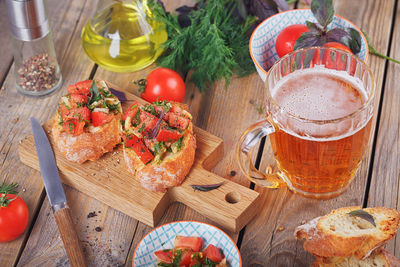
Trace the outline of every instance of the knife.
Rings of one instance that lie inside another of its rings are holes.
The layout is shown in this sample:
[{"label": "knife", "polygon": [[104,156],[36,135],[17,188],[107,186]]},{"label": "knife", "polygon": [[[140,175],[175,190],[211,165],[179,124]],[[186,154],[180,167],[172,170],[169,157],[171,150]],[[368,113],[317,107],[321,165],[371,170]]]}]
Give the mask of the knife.
[{"label": "knife", "polygon": [[49,202],[50,202],[63,243],[70,261],[71,266],[86,266],[84,257],[81,246],[80,247],[78,236],[71,218],[70,209],[67,204],[65,193],[62,186],[53,152],[47,136],[39,122],[35,118],[31,117],[30,119],[41,173]]}]

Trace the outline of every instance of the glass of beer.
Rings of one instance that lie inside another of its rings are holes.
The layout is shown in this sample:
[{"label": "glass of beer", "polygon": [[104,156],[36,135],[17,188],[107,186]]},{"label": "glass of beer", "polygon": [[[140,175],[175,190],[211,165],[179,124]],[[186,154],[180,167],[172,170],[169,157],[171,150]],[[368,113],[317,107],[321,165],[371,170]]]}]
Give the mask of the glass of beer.
[{"label": "glass of beer", "polygon": [[[354,177],[367,148],[371,135],[372,119],[374,112],[375,83],[370,69],[365,63],[351,53],[330,48],[313,47],[295,51],[287,55],[274,64],[268,73],[265,83],[265,119],[252,125],[240,138],[237,148],[237,155],[240,167],[244,173],[251,181],[260,186],[272,188],[276,188],[286,185],[293,191],[307,197],[316,198],[330,198],[338,195],[345,191]],[[261,138],[268,135],[278,169],[277,173],[264,173],[254,168],[252,151]]]}]

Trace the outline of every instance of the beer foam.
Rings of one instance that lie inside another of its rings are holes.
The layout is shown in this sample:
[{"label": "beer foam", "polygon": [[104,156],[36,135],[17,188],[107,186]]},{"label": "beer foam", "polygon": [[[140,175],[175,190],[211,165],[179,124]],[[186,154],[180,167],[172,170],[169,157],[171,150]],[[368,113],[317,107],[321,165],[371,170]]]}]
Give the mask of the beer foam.
[{"label": "beer foam", "polygon": [[[342,118],[351,114],[361,108],[368,98],[362,82],[360,79],[350,76],[347,72],[327,69],[322,66],[317,66],[310,69],[298,70],[282,78],[271,91],[271,96],[284,111],[301,118],[311,120],[332,120]],[[292,133],[303,139],[316,139],[314,137],[322,141],[339,139],[352,134],[365,126],[369,119],[354,128],[353,122],[348,120],[336,124],[326,125],[308,124],[302,123],[296,120],[288,120],[284,130]]]},{"label": "beer foam", "polygon": [[367,100],[367,96],[360,80],[356,78],[349,76],[346,72],[326,69],[320,66],[310,69],[298,70],[280,80],[271,92],[272,97],[278,104],[283,109],[287,112],[299,117],[311,120],[329,120],[341,118],[354,112],[360,108]]}]

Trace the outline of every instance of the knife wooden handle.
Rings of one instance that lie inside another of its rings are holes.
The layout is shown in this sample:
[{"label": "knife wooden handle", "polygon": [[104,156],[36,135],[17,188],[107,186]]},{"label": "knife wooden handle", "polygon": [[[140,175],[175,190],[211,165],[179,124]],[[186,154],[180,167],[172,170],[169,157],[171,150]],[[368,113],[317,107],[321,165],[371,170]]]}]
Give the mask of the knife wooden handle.
[{"label": "knife wooden handle", "polygon": [[54,214],[63,243],[70,261],[71,266],[78,266],[76,267],[86,266],[85,261],[84,255],[79,241],[78,236],[71,218],[70,209],[67,207],[65,207],[54,211]]}]

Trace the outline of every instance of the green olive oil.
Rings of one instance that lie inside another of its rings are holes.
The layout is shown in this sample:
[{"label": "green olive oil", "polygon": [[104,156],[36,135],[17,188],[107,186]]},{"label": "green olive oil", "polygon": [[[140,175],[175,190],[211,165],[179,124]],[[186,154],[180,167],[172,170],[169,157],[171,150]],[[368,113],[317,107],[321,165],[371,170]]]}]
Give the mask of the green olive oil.
[{"label": "green olive oil", "polygon": [[81,37],[84,50],[91,59],[103,68],[117,72],[130,72],[142,69],[154,62],[162,52],[161,44],[165,42],[168,37],[165,29],[165,25],[152,19],[152,14],[146,3],[146,0],[141,1],[132,1],[128,4],[126,3],[116,2],[104,10],[98,13],[88,21],[82,31]]}]

